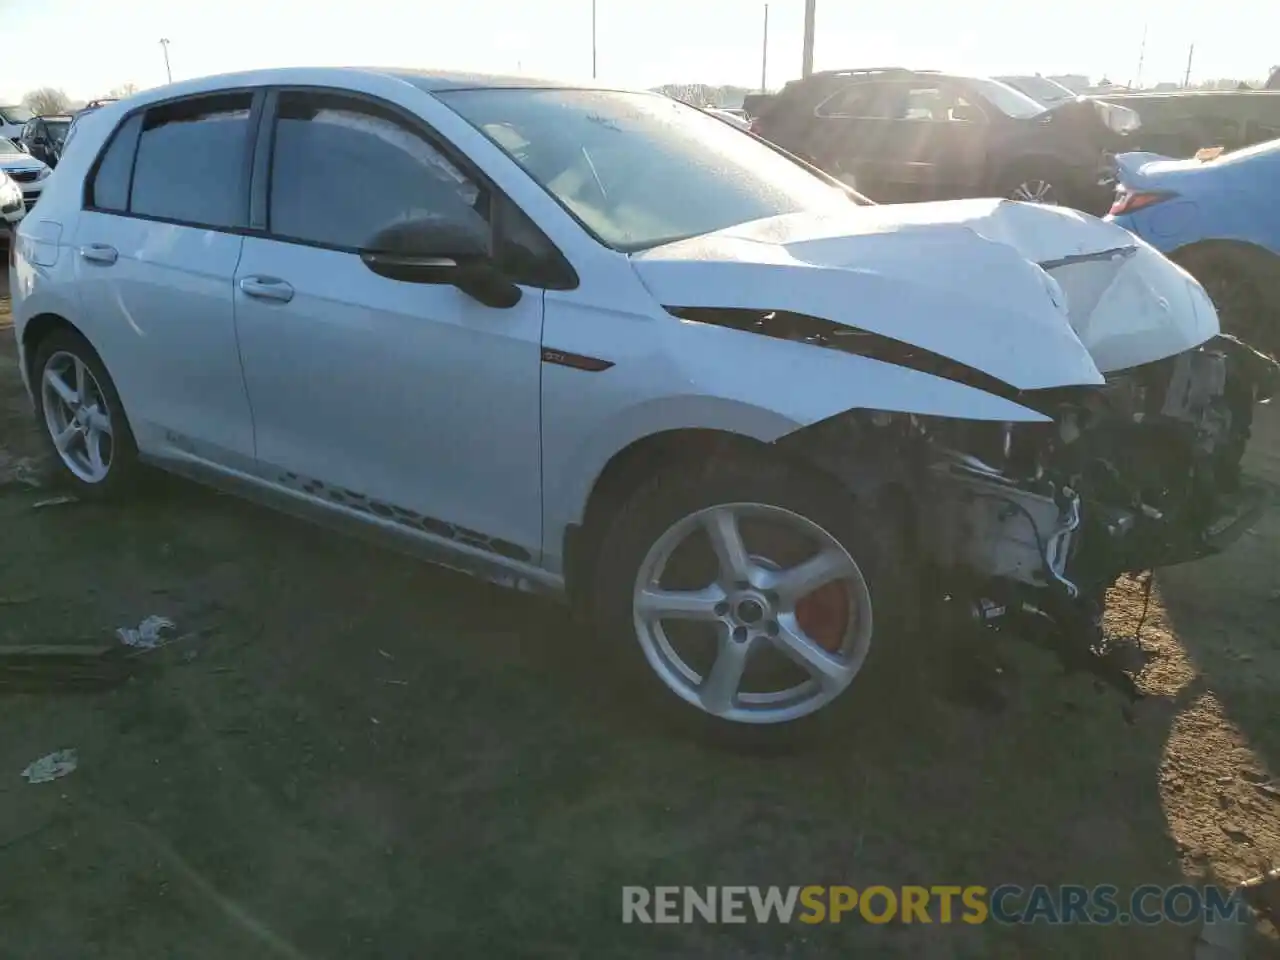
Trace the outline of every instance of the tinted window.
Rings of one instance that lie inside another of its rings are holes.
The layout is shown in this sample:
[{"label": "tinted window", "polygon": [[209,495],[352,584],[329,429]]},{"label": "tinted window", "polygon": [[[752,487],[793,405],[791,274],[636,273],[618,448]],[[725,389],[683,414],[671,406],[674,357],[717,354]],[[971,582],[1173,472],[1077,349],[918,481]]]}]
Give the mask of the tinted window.
[{"label": "tinted window", "polygon": [[488,217],[487,196],[431,144],[390,112],[360,100],[325,94],[284,93],[280,96],[274,141],[269,206],[269,230],[278,236],[347,249],[361,248],[381,229],[401,219],[428,213],[446,213],[462,202]]},{"label": "tinted window", "polygon": [[86,206],[98,209],[123,212],[128,209],[130,175],[132,170],[134,153],[143,119],[142,114],[135,114],[117,130],[101,160],[89,186],[86,198]]},{"label": "tinted window", "polygon": [[888,115],[885,109],[882,85],[863,82],[851,85],[835,93],[822,102],[815,111],[819,117],[839,118],[886,119]]},{"label": "tinted window", "polygon": [[130,209],[136,214],[217,227],[237,226],[244,220],[247,201],[245,152],[249,136],[250,94],[235,94],[186,100],[147,110],[137,150]]}]

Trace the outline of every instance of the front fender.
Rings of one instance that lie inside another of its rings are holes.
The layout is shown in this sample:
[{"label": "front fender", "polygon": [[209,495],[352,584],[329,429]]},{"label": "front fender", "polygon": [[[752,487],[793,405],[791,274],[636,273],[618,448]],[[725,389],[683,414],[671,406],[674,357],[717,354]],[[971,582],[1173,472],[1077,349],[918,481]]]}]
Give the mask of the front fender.
[{"label": "front fender", "polygon": [[543,374],[543,415],[544,547],[552,557],[557,554],[566,525],[581,522],[593,485],[614,456],[644,437],[675,430],[718,430],[769,444],[801,428],[851,409],[883,410],[979,420],[1041,422],[1048,418],[1016,403],[966,385],[888,363],[817,346],[668,317],[644,321],[653,337],[646,349],[631,353],[617,343],[617,331],[564,322],[549,302],[547,328],[555,331],[558,346],[593,356],[620,357],[614,366],[598,374],[544,363]]}]

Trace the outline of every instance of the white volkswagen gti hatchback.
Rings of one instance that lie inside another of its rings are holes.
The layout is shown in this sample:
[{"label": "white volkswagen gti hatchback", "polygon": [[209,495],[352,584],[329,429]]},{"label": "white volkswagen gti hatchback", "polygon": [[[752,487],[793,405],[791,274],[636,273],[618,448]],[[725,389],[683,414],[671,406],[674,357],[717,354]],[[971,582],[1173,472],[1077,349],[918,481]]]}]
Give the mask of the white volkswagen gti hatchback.
[{"label": "white volkswagen gti hatchback", "polygon": [[1120,228],[1072,211],[990,200],[879,207],[773,147],[701,112],[657,95],[512,79],[373,69],[287,69],[199,79],[153,90],[85,115],[39,205],[18,229],[9,266],[20,361],[40,425],[69,480],[85,495],[129,492],[145,462],[370,535],[506,585],[564,596],[592,620],[603,651],[631,652],[668,701],[716,725],[780,724],[810,716],[842,697],[867,660],[937,602],[975,624],[1018,623],[1048,632],[1063,656],[1133,688],[1099,629],[1103,592],[1120,574],[1218,551],[1257,516],[1262,500],[1238,467],[1254,406],[1276,389],[1276,363],[1221,333],[1211,301],[1186,273]]}]

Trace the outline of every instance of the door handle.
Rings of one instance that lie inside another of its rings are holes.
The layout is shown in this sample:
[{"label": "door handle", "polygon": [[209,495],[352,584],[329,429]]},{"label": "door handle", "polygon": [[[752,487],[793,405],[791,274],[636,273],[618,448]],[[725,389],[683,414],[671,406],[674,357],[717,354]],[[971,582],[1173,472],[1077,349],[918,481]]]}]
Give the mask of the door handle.
[{"label": "door handle", "polygon": [[294,297],[294,287],[279,278],[262,276],[248,276],[239,280],[239,289],[247,295],[255,298],[287,303]]},{"label": "door handle", "polygon": [[94,263],[109,265],[116,263],[118,256],[117,249],[107,244],[93,243],[79,247],[79,253],[82,259]]}]

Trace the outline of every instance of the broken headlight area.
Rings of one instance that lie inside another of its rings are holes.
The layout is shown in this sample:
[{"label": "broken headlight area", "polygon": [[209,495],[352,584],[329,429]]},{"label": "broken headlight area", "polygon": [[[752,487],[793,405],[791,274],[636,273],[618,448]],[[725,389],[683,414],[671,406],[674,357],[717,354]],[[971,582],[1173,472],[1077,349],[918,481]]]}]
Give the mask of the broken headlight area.
[{"label": "broken headlight area", "polygon": [[[1072,667],[1089,669],[1136,697],[1129,661],[1102,634],[1104,593],[1121,575],[1196,559],[1221,550],[1255,522],[1269,500],[1266,488],[1248,483],[1240,470],[1256,404],[1272,397],[1280,383],[1280,365],[1231,337],[1218,336],[1188,352],[1108,376],[1105,385],[1025,392],[1019,401],[1051,417],[1051,422],[1014,424],[861,412],[832,425],[857,442],[843,445],[844,457],[826,454],[826,467],[856,484],[896,483],[909,494],[910,523],[928,590],[981,626],[1028,624]],[[876,474],[860,464],[894,462]],[[885,458],[886,447],[901,455]]]}]

